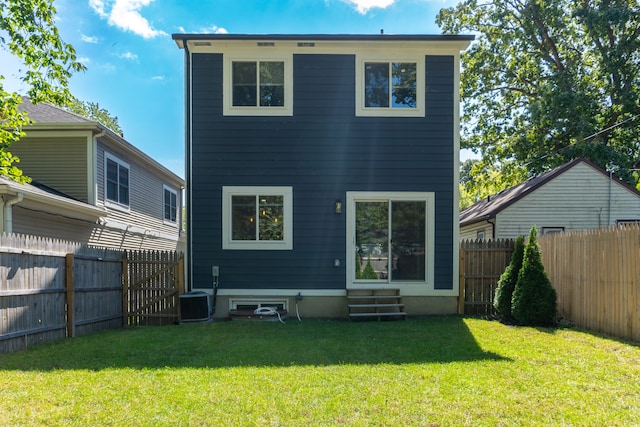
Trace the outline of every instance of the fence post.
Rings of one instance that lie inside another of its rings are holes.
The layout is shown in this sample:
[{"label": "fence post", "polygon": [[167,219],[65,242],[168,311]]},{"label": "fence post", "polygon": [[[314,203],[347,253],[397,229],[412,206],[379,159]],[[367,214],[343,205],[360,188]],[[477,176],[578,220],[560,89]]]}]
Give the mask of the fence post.
[{"label": "fence post", "polygon": [[459,285],[458,308],[457,312],[461,315],[464,314],[465,296],[465,290],[466,286],[465,279],[465,249],[461,246],[459,253]]},{"label": "fence post", "polygon": [[71,253],[67,253],[65,261],[66,275],[66,300],[67,310],[66,314],[67,326],[67,337],[71,338],[75,337],[75,323],[74,314],[75,310],[74,303],[74,292],[73,273],[74,255]]},{"label": "fence post", "polygon": [[128,297],[129,285],[129,278],[127,252],[124,252],[122,259],[122,309],[122,327],[125,328],[128,326],[128,311],[129,301]]}]

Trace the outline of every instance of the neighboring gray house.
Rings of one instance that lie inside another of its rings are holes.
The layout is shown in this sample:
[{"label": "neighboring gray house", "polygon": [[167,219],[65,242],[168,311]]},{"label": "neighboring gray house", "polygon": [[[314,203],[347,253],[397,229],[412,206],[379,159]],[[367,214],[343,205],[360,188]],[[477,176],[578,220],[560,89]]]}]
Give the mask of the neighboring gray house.
[{"label": "neighboring gray house", "polygon": [[27,111],[34,124],[25,127],[26,136],[11,146],[11,152],[20,158],[19,168],[34,181],[30,184],[23,185],[4,178],[0,180],[1,232],[12,232],[74,241],[116,249],[183,250],[182,211],[182,196],[184,181],[121,137],[100,124],[47,103],[33,104],[25,97],[21,108]]},{"label": "neighboring gray house", "polygon": [[[211,292],[213,281],[219,280],[216,316],[222,317],[237,307],[272,305],[287,308],[303,297],[303,316],[344,317],[348,291],[399,289],[408,314],[456,313],[458,290],[458,220],[459,98],[460,52],[469,45],[473,36],[415,35],[276,35],[176,34],[172,36],[185,55],[187,150],[187,272],[189,289]],[[376,277],[361,275],[370,257]]]},{"label": "neighboring gray house", "polygon": [[489,239],[514,238],[520,235],[528,235],[530,228],[535,224],[539,235],[555,232],[601,228],[613,225],[640,221],[640,192],[617,178],[585,158],[578,158],[561,166],[487,198],[479,201],[460,213],[460,239]]}]

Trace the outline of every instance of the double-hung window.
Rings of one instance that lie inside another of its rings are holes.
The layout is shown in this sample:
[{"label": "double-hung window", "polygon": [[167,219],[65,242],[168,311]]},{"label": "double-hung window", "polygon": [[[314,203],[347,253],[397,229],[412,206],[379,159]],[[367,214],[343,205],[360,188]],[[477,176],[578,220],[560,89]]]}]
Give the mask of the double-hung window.
[{"label": "double-hung window", "polygon": [[264,115],[280,116],[293,115],[292,61],[290,57],[273,56],[260,59],[235,58],[229,57],[225,62],[224,78],[227,89],[224,99],[224,115]]},{"label": "double-hung window", "polygon": [[356,115],[361,116],[424,116],[424,58],[418,59],[400,59],[396,60],[359,58],[357,64],[356,88],[357,106]]},{"label": "double-hung window", "polygon": [[222,221],[223,249],[270,250],[292,250],[293,239],[292,232],[292,187],[223,187],[223,210]]},{"label": "double-hung window", "polygon": [[128,209],[129,207],[130,181],[130,169],[128,164],[109,154],[105,154],[105,202],[113,206],[122,207]]},{"label": "double-hung window", "polygon": [[173,189],[167,186],[163,186],[163,219],[165,223],[172,224],[176,224],[178,216],[177,213],[177,192]]}]

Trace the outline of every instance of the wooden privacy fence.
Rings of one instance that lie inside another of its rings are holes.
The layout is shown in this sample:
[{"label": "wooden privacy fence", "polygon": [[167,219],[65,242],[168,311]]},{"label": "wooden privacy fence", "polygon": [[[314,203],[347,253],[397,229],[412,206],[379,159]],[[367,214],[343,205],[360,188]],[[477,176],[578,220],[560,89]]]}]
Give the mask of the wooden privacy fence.
[{"label": "wooden privacy fence", "polygon": [[460,291],[458,309],[459,313],[478,315],[489,315],[494,314],[493,302],[498,280],[510,262],[514,247],[514,240],[508,239],[500,239],[496,240],[466,240],[461,242],[460,251]]},{"label": "wooden privacy fence", "polygon": [[540,236],[539,241],[545,270],[558,295],[558,312],[579,327],[612,335],[621,338],[640,342],[640,226],[634,225],[621,228],[601,229]]},{"label": "wooden privacy fence", "polygon": [[126,252],[88,246],[77,243],[28,236],[2,234],[0,238],[0,353],[14,351],[39,343],[132,325],[144,325],[172,323],[179,320],[178,299],[183,288],[182,259],[176,252]]},{"label": "wooden privacy fence", "polygon": [[127,256],[123,259],[124,269],[129,274],[124,277],[123,289],[128,290],[123,294],[125,299],[123,303],[127,308],[128,320],[126,324],[130,326],[139,325],[155,326],[176,323],[179,319],[179,296],[184,293],[184,266],[183,257],[175,252],[162,252],[137,251],[133,252],[127,252]]}]

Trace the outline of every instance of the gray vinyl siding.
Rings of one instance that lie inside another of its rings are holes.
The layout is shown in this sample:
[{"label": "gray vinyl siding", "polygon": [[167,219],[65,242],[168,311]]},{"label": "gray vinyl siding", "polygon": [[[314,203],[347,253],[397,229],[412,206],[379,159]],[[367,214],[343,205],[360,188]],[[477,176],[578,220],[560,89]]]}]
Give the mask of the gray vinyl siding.
[{"label": "gray vinyl siding", "polygon": [[13,233],[38,236],[75,242],[79,242],[88,243],[90,239],[96,224],[88,221],[77,220],[32,209],[25,209],[19,204],[12,206],[13,212]]},{"label": "gray vinyl siding", "polygon": [[519,235],[528,235],[531,226],[535,224],[540,235],[544,227],[564,227],[565,231],[593,229],[616,224],[616,220],[640,219],[640,196],[614,181],[611,184],[611,215],[609,224],[609,178],[586,163],[579,163],[574,166],[520,200],[505,209],[497,215],[497,232],[499,238],[514,238]]},{"label": "gray vinyl siding", "polygon": [[11,152],[22,160],[18,165],[26,175],[39,182],[83,202],[88,202],[87,138],[83,137],[52,138],[44,137],[31,138],[26,137],[11,145]]},{"label": "gray vinyl siding", "polygon": [[[345,289],[346,214],[335,214],[335,200],[346,201],[346,191],[408,191],[435,192],[435,289],[452,289],[454,208],[453,204],[454,172],[453,114],[454,56],[426,56],[426,118],[380,118],[355,116],[355,55],[294,55],[294,115],[289,117],[242,117],[222,116],[222,54],[192,54],[192,131],[191,224],[193,283],[194,288],[211,286],[211,265],[220,265],[220,286],[229,289],[253,288],[272,289]],[[222,186],[264,186],[293,187],[293,251],[258,251],[222,250],[221,239]],[[335,268],[332,261],[338,257],[343,267]]]},{"label": "gray vinyl siding", "polygon": [[[152,249],[175,250],[179,236],[182,200],[180,188],[174,183],[166,181],[147,166],[140,163],[134,158],[128,158],[126,154],[105,145],[99,141],[96,166],[98,193],[98,205],[106,207],[108,214],[106,218],[139,227],[151,232],[158,232],[173,236],[170,240],[164,239],[138,236],[130,241],[129,247],[123,247],[123,249]],[[129,208],[128,212],[111,207],[105,203],[105,186],[104,167],[105,151],[129,165]],[[174,225],[164,223],[164,189],[163,185],[169,186],[177,192],[178,200],[178,222]],[[112,248],[123,244],[122,232],[105,229],[99,239]]]}]

